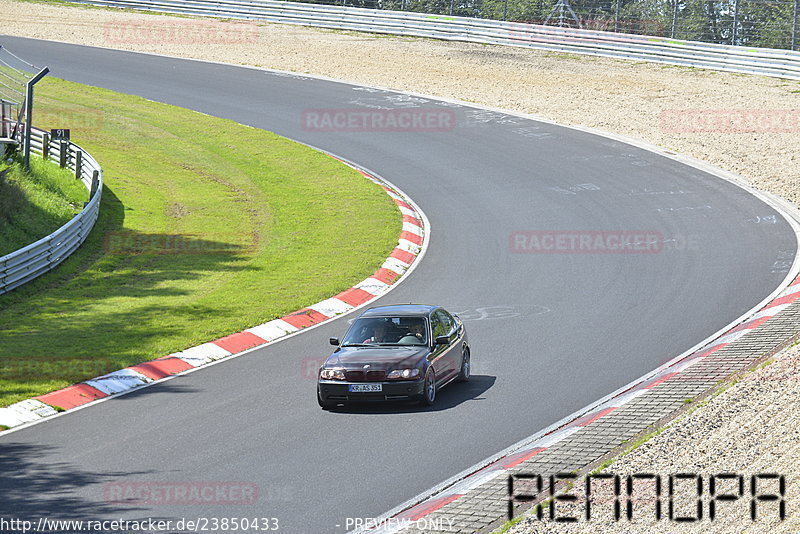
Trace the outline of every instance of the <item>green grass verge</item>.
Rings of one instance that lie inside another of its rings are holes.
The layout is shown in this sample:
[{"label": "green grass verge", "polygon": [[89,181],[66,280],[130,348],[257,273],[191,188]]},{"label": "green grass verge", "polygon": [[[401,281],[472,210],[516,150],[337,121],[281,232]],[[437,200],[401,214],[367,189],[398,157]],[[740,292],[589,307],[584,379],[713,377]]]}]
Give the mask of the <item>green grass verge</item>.
[{"label": "green grass verge", "polygon": [[494,534],[504,534],[515,526],[522,521],[525,517],[523,514],[512,519],[507,521],[501,526],[492,533]]},{"label": "green grass verge", "polygon": [[84,245],[55,271],[0,298],[0,406],[195,345],[259,324],[332,296],[370,275],[392,251],[401,228],[400,212],[383,190],[337,160],[271,133],[191,111],[113,92],[48,78],[37,85],[36,125],[44,128],[73,126],[73,138],[103,165],[105,183],[99,221]]},{"label": "green grass verge", "polygon": [[25,172],[18,160],[8,164],[5,160],[0,169],[7,168],[8,172],[4,180],[0,180],[0,257],[36,241],[48,235],[66,223],[83,208],[83,203],[88,200],[88,192],[82,182],[75,179],[73,174],[53,163],[34,158],[31,162],[30,172]]},{"label": "green grass verge", "polygon": [[493,531],[492,534],[504,534],[516,526],[526,518],[531,516],[536,513],[535,510],[540,507],[543,511],[548,509],[552,504],[552,498],[548,498],[543,500],[538,504],[532,506],[527,510],[521,514],[507,521],[502,525]]}]

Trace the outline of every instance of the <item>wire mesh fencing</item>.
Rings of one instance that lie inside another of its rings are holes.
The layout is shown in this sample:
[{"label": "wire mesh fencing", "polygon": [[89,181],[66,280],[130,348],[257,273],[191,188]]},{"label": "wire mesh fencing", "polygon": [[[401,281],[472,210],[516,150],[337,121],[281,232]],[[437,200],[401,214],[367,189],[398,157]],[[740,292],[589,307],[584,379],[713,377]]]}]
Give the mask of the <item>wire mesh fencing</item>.
[{"label": "wire mesh fencing", "polygon": [[36,67],[13,53],[0,43],[0,140],[8,141],[13,138],[18,140],[18,137],[24,129],[26,100],[28,96],[28,85],[35,76]]},{"label": "wire mesh fencing", "polygon": [[798,0],[301,0],[307,3],[426,13],[438,15],[468,17],[646,35],[721,44],[800,50],[798,31]]}]

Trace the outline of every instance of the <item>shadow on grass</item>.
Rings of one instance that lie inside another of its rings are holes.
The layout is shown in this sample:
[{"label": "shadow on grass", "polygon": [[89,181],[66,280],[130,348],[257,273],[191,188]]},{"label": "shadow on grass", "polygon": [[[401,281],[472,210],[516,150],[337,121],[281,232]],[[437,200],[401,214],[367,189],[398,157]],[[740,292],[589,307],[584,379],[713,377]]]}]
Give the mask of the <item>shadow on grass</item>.
[{"label": "shadow on grass", "polygon": [[0,172],[0,257],[12,253],[45,237],[67,223],[71,217],[49,211],[30,201],[24,190],[20,186],[9,179],[9,168]]},{"label": "shadow on grass", "polygon": [[[155,287],[165,280],[198,279],[203,271],[238,271],[247,268],[240,264],[257,245],[251,238],[227,234],[218,236],[228,239],[235,237],[240,243],[201,238],[193,235],[166,232],[160,233],[142,233],[124,228],[125,213],[127,209],[110,189],[104,186],[99,218],[87,240],[73,255],[55,270],[5,295],[0,296],[0,310],[46,290],[67,286],[77,277],[91,270],[96,271],[90,279],[80,281],[83,287],[102,283],[112,292],[91,295],[92,299],[110,298],[127,290],[135,289],[140,291],[141,296],[164,293]],[[137,271],[132,284],[120,284],[131,276],[130,270]]]},{"label": "shadow on grass", "polygon": [[111,190],[104,186],[103,189],[99,215],[94,227],[85,241],[76,251],[55,270],[43,275],[5,295],[0,295],[0,311],[16,303],[27,301],[31,297],[45,290],[63,286],[75,277],[81,274],[94,265],[103,256],[102,239],[98,238],[108,231],[121,231],[124,221],[124,207],[121,202]]},{"label": "shadow on grass", "polygon": [[[247,236],[225,236],[220,240],[168,233],[142,233],[124,229],[125,207],[111,190],[104,187],[100,218],[84,245],[57,269],[20,288],[0,297],[0,383],[4,383],[3,393],[14,391],[25,394],[25,385],[45,384],[48,380],[80,381],[163,355],[159,354],[144,354],[140,347],[155,344],[171,335],[190,330],[192,318],[205,319],[219,309],[194,302],[176,305],[172,298],[186,295],[188,291],[180,288],[181,281],[196,280],[223,272],[231,273],[255,269],[247,264],[256,243],[247,243]],[[144,305],[139,299],[159,297],[163,301]],[[87,311],[91,311],[94,322],[87,324]],[[128,344],[119,344],[120,338],[133,340]],[[108,305],[118,298],[121,306]]]}]

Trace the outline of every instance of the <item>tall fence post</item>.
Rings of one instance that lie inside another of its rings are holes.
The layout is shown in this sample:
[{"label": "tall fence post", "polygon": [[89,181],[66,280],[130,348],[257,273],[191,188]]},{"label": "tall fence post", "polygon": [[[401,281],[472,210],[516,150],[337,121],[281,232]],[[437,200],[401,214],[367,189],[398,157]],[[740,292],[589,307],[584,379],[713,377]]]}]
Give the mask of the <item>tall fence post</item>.
[{"label": "tall fence post", "polygon": [[75,157],[75,179],[82,179],[82,150],[76,150]]},{"label": "tall fence post", "polygon": [[733,17],[731,35],[731,45],[735,45],[736,43],[739,9],[739,0],[735,0],[733,10]]},{"label": "tall fence post", "polygon": [[615,0],[615,17],[614,30],[615,32],[619,32],[619,28],[620,8],[620,4],[621,0]]},{"label": "tall fence post", "polygon": [[23,164],[23,168],[28,172],[30,169],[31,127],[33,119],[32,107],[33,101],[33,84],[29,81],[26,85],[25,110],[26,122],[24,130]]},{"label": "tall fence post", "polygon": [[91,200],[93,198],[97,191],[99,183],[99,170],[94,170],[92,174],[91,188],[90,193],[89,199]]},{"label": "tall fence post", "polygon": [[676,35],[676,30],[679,4],[679,0],[673,0],[674,4],[672,22],[670,36],[671,39],[675,39]]},{"label": "tall fence post", "polygon": [[68,154],[68,146],[66,142],[62,141],[59,144],[60,147],[59,152],[59,164],[61,168],[65,168],[67,166]]},{"label": "tall fence post", "polygon": [[506,21],[507,19],[508,4],[508,0],[505,0],[504,2],[503,17],[503,21]]},{"label": "tall fence post", "polygon": [[793,21],[792,34],[791,49],[794,50],[796,49],[797,38],[798,16],[798,5],[800,4],[800,0],[794,0],[794,8]]},{"label": "tall fence post", "polygon": [[26,97],[25,101],[26,121],[23,160],[23,167],[27,172],[30,168],[30,156],[31,130],[33,118],[33,99],[34,93],[33,88],[35,84],[49,72],[48,67],[44,67],[41,71],[26,83]]}]

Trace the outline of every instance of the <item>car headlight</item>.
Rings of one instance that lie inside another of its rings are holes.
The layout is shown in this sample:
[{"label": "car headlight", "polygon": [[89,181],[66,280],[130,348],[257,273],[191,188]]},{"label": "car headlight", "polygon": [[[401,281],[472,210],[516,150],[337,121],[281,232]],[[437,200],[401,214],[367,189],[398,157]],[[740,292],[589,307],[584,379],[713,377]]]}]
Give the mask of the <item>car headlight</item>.
[{"label": "car headlight", "polygon": [[333,380],[345,380],[345,374],[344,370],[340,369],[321,369],[320,374],[320,379]]},{"label": "car headlight", "polygon": [[405,369],[398,369],[390,371],[387,375],[387,379],[412,379],[418,377],[420,373],[418,368],[411,369],[407,368]]}]

